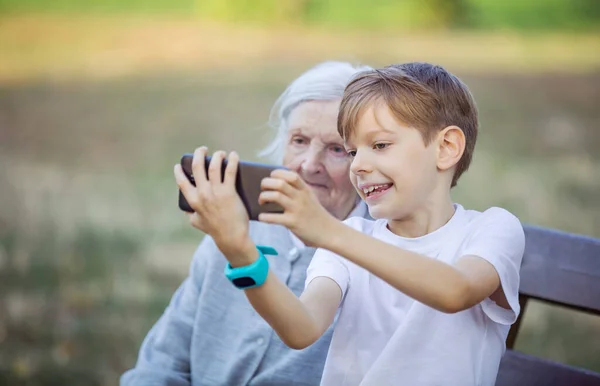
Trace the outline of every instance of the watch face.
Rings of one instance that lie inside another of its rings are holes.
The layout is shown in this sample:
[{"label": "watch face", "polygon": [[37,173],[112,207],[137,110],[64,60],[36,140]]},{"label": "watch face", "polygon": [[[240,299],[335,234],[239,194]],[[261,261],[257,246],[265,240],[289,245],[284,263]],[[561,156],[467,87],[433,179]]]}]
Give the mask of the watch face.
[{"label": "watch face", "polygon": [[235,286],[239,288],[243,288],[250,287],[256,285],[256,284],[255,280],[250,277],[241,277],[239,278],[233,279],[232,281]]}]

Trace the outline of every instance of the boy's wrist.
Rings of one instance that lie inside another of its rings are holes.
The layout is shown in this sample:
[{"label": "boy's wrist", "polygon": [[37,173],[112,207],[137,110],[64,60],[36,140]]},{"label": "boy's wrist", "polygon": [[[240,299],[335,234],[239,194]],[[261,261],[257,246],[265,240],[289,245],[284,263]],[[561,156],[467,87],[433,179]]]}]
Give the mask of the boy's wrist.
[{"label": "boy's wrist", "polygon": [[341,244],[343,244],[345,239],[344,232],[346,225],[337,219],[331,216],[327,222],[326,226],[322,228],[322,242],[318,245],[316,247],[325,249],[333,251],[338,249]]},{"label": "boy's wrist", "polygon": [[226,250],[221,251],[229,262],[232,268],[235,268],[249,265],[255,262],[259,258],[259,253],[255,245],[251,239],[246,239],[241,243],[237,244],[234,248]]}]

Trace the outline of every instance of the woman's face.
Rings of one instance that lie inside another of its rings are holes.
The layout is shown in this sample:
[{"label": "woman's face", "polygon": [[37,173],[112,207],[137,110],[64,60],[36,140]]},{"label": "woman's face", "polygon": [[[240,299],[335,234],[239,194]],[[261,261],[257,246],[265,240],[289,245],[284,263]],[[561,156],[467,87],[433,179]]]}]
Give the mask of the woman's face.
[{"label": "woman's face", "polygon": [[301,103],[290,114],[288,121],[288,137],[285,146],[283,165],[298,173],[315,193],[320,202],[331,214],[340,219],[344,219],[356,205],[357,196],[349,177],[349,168],[351,161],[344,148],[342,139],[337,132],[337,119],[340,100],[332,101],[312,101]]}]

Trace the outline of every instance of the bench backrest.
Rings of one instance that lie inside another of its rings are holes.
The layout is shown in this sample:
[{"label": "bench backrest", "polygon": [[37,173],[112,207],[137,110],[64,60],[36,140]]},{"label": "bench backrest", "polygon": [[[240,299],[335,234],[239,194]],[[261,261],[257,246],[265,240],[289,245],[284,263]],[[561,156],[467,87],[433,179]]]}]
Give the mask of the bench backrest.
[{"label": "bench backrest", "polygon": [[600,315],[600,240],[585,236],[570,234],[565,232],[530,226],[525,226],[526,246],[521,271],[520,295],[521,313],[518,319],[512,327],[507,340],[507,351],[502,361],[496,386],[520,385],[524,386],[551,385],[579,385],[583,386],[600,385],[600,374],[523,354],[512,350],[518,335],[522,318],[526,312],[528,299],[535,299],[556,305]]}]

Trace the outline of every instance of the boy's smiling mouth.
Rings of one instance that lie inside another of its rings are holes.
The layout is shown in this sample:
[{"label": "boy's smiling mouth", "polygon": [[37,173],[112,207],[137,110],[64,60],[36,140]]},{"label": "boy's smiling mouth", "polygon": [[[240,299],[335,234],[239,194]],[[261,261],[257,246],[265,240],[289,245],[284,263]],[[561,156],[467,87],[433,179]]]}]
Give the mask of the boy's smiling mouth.
[{"label": "boy's smiling mouth", "polygon": [[359,185],[359,189],[364,195],[366,199],[373,199],[377,198],[381,196],[390,189],[394,185],[391,183],[385,183],[381,184],[365,184]]}]

